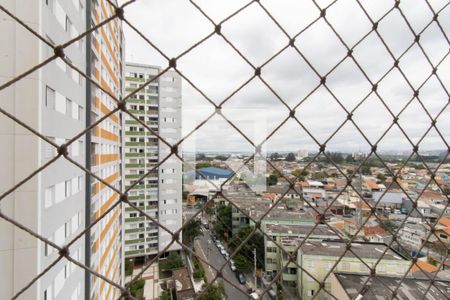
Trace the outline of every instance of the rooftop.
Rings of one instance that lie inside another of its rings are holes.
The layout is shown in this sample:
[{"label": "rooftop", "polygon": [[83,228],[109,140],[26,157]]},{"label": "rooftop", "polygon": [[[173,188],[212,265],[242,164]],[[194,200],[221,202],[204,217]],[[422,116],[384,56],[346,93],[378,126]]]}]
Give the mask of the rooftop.
[{"label": "rooftop", "polygon": [[[309,225],[305,224],[267,224],[266,227],[267,232],[269,235],[276,234],[294,235],[299,236],[306,236],[313,230],[314,224]],[[337,237],[336,233],[329,228],[328,226],[324,225],[319,225],[315,227],[311,236],[320,236]]]},{"label": "rooftop", "polygon": [[[369,276],[356,274],[334,273],[339,282],[349,297],[353,299],[358,296],[358,292],[362,290],[363,299],[371,300],[388,299],[394,298],[391,291],[395,290],[401,280],[401,277],[383,276],[373,276],[366,285],[365,283],[368,277]],[[425,279],[411,278],[405,278],[405,279],[397,291],[396,299],[403,299],[407,300],[414,299],[423,299],[424,294],[430,284],[430,281]],[[446,295],[450,294],[449,281],[435,281],[435,284],[429,290],[425,299],[449,299]],[[363,285],[368,286],[363,289]]]},{"label": "rooftop", "polygon": [[[346,240],[324,240],[322,241],[310,241],[304,244],[301,249],[302,253],[307,255],[330,256],[335,256],[340,257],[346,249]],[[353,257],[355,256],[352,251],[360,258],[375,259],[379,259],[383,254],[385,250],[388,246],[383,243],[353,242],[352,244],[351,251],[347,251],[345,255],[347,257]],[[389,248],[384,255],[382,260],[395,260],[399,261],[406,260],[406,258],[394,250]]]}]

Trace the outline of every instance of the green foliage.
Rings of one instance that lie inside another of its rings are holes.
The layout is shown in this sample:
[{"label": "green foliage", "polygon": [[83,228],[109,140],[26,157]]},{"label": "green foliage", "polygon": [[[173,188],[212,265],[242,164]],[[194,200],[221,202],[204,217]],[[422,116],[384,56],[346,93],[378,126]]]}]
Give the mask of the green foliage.
[{"label": "green foliage", "polygon": [[444,188],[443,191],[444,195],[450,195],[450,187],[448,188]]},{"label": "green foliage", "polygon": [[145,284],[145,280],[141,278],[131,284],[130,288],[130,292],[132,295],[133,296],[138,297],[138,295],[142,295],[143,289]]},{"label": "green foliage", "polygon": [[366,165],[362,165],[361,168],[361,173],[365,175],[371,175],[371,173],[370,166]]},{"label": "green foliage", "polygon": [[169,291],[163,291],[162,294],[161,294],[159,299],[162,300],[171,300],[171,296]]},{"label": "green foliage", "polygon": [[200,169],[210,167],[212,166],[212,164],[208,162],[200,162],[198,163],[197,163],[195,167],[197,170]]},{"label": "green foliage", "polygon": [[348,163],[353,163],[354,161],[353,157],[351,156],[353,155],[347,155],[345,159],[345,162]]},{"label": "green foliage", "polygon": [[189,192],[185,191],[183,191],[182,196],[182,200],[185,201],[186,201],[189,194]]},{"label": "green foliage", "polygon": [[377,176],[378,177],[376,178],[382,182],[384,182],[386,180],[386,176],[382,174],[378,174]]},{"label": "green foliage", "polygon": [[194,267],[194,271],[193,275],[194,279],[200,279],[204,278],[205,274],[205,272],[202,265],[201,264],[198,260],[199,259],[195,258],[193,259]]},{"label": "green foliage", "polygon": [[197,218],[193,219],[190,219],[186,225],[185,226],[182,232],[183,242],[185,244],[190,244],[194,241],[196,237],[203,235],[203,233],[201,230],[201,220]]},{"label": "green foliage", "polygon": [[228,236],[228,238],[232,234],[231,230],[232,226],[232,209],[231,205],[220,205],[217,210],[217,220],[214,226],[214,228],[217,234],[222,237]]},{"label": "green foliage", "polygon": [[268,178],[267,176],[267,182],[266,180],[267,185],[272,186],[277,184],[278,180],[278,176],[271,174],[271,176],[270,174]]},{"label": "green foliage", "polygon": [[174,252],[171,252],[168,257],[164,260],[160,261],[160,269],[164,271],[165,271],[177,268],[183,267],[184,265],[183,261],[181,257],[178,253]]},{"label": "green foliage", "polygon": [[126,259],[125,262],[125,274],[126,276],[130,276],[132,275],[134,263],[133,262],[131,259]]},{"label": "green foliage", "polygon": [[223,161],[227,160],[229,156],[219,155],[218,154],[215,158],[216,160],[220,160]]},{"label": "green foliage", "polygon": [[218,284],[215,284],[208,286],[207,290],[198,297],[197,296],[197,300],[222,300],[224,292],[224,288],[222,283]]},{"label": "green foliage", "polygon": [[342,154],[337,152],[327,152],[327,154],[331,160],[337,164],[342,164],[344,162],[344,158]]},{"label": "green foliage", "polygon": [[288,153],[285,159],[286,161],[291,162],[296,161],[296,159],[295,154],[290,152],[291,153]]},{"label": "green foliage", "polygon": [[386,230],[390,230],[391,232],[395,230],[396,228],[397,230],[397,226],[392,222],[388,220],[383,220],[379,222],[380,227]]},{"label": "green foliage", "polygon": [[302,181],[306,179],[306,178],[309,174],[309,172],[307,170],[303,169],[304,170],[298,169],[295,170],[290,173],[295,176],[297,178]]},{"label": "green foliage", "polygon": [[[237,254],[249,260],[253,263],[253,251],[256,247],[257,251],[257,268],[263,268],[264,256],[264,239],[262,234],[256,231],[251,237],[239,250]],[[239,230],[232,238],[229,243],[230,248],[234,250],[246,239],[248,235],[250,235],[254,228],[248,227],[244,227]]]},{"label": "green foliage", "polygon": [[248,258],[240,254],[236,254],[234,258],[236,269],[239,271],[243,273],[247,273],[252,271],[254,267],[254,262]]},{"label": "green foliage", "polygon": [[319,180],[323,179],[327,177],[327,173],[323,171],[318,171],[320,172],[316,172],[312,174],[312,178],[315,180]]},{"label": "green foliage", "polygon": [[279,160],[281,157],[281,155],[276,152],[274,154],[273,152],[270,156],[270,160],[272,161]]}]

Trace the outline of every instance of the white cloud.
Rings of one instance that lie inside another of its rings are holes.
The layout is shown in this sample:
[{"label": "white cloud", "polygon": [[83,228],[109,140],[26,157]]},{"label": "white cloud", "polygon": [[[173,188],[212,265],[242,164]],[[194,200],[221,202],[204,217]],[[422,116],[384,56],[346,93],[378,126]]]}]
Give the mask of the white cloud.
[{"label": "white cloud", "polygon": [[[448,90],[450,82],[450,63],[448,58],[437,68],[441,83],[435,77],[422,87],[422,83],[430,74],[432,69],[419,46],[414,46],[399,59],[402,73],[395,69],[383,77],[394,65],[393,55],[397,59],[410,45],[415,38],[398,10],[392,9],[395,1],[361,1],[370,17],[375,21],[388,13],[378,24],[378,29],[389,50],[374,32],[359,42],[373,26],[355,0],[339,0],[327,10],[326,16],[348,47],[354,47],[353,55],[358,62],[359,68],[350,58],[346,58],[347,50],[323,19],[308,28],[297,37],[295,44],[306,58],[308,63],[291,46],[262,68],[262,77],[290,107],[294,107],[318,85],[319,81],[316,71],[322,76],[332,71],[327,77],[327,85],[349,112],[371,92],[371,86],[365,75],[373,82],[381,81],[378,85],[378,93],[395,115],[414,95],[403,74],[415,89],[421,87],[419,96],[434,118],[448,103]],[[125,17],[169,57],[175,57],[215,30],[213,24],[188,1],[176,0],[154,1],[138,1],[126,7]],[[221,102],[253,75],[254,71],[220,36],[214,35],[178,60],[178,68],[215,103]],[[289,39],[255,2],[222,25],[222,32],[254,66],[259,66],[289,43]],[[296,111],[299,120],[322,142],[329,138],[347,115],[327,91],[322,87],[303,101]],[[259,79],[255,78],[245,87],[226,102],[223,107],[224,115],[229,109],[236,115],[236,108],[242,108],[242,115],[255,113],[259,108],[267,111],[269,132],[287,117],[288,111]],[[433,64],[437,64],[448,52],[448,41],[435,22],[423,31],[433,15],[424,1],[402,1],[400,7],[417,33],[421,31],[421,44]],[[289,35],[297,34],[321,14],[312,1],[262,1],[262,5],[267,8]],[[197,150],[250,150],[247,142],[234,130],[223,121],[203,125],[197,137]],[[392,122],[392,117],[379,98],[373,94],[354,111],[354,120],[372,142],[376,142]],[[318,148],[307,134],[293,120],[289,120],[267,143],[268,151]],[[186,133],[197,125],[201,116],[206,117],[213,111],[206,100],[187,83],[183,81],[183,126]],[[127,60],[166,67],[168,61],[124,24]],[[416,99],[400,116],[400,123],[414,142],[418,141],[432,122]],[[334,150],[357,151],[368,146],[353,125],[347,124],[329,143]],[[248,2],[236,1],[201,0],[196,2],[213,21],[218,23]],[[380,143],[380,150],[409,150],[410,146],[397,128],[393,128]],[[437,127],[449,143],[450,109],[446,108],[437,120]],[[422,139],[421,149],[440,149],[446,146],[433,130],[429,138]],[[444,30],[450,27],[450,8],[446,7],[438,16]],[[436,11],[447,5],[446,1],[429,1]],[[244,132],[248,129],[243,122],[235,124]],[[332,1],[318,1],[321,8],[326,7]],[[342,60],[340,67],[333,67]],[[447,90],[442,88],[441,81]]]}]

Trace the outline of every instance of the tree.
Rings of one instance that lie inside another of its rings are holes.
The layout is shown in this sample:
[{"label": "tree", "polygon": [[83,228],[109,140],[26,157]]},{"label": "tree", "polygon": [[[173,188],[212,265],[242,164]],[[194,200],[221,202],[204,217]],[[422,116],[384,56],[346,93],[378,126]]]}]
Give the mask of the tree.
[{"label": "tree", "polygon": [[170,253],[166,259],[160,262],[160,266],[161,270],[165,271],[178,268],[185,266],[181,257],[178,253],[174,252],[170,252]]},{"label": "tree", "polygon": [[267,183],[267,185],[272,186],[277,184],[278,180],[278,176],[277,176],[273,174],[272,174],[268,176],[266,181]]},{"label": "tree", "polygon": [[231,233],[232,223],[232,210],[231,205],[220,205],[217,210],[217,214],[216,216],[217,220],[214,226],[214,228],[217,234],[222,237],[226,237],[231,236],[232,232]]},{"label": "tree", "polygon": [[253,270],[254,266],[254,262],[248,258],[240,254],[238,254],[233,258],[234,260],[236,269],[240,272],[245,273],[251,272]]},{"label": "tree", "polygon": [[125,262],[125,275],[127,276],[131,276],[133,271],[134,265],[133,260],[129,259],[126,259]]},{"label": "tree", "polygon": [[145,280],[141,278],[133,282],[130,286],[130,291],[131,295],[139,299],[142,299],[142,294],[145,283]]},{"label": "tree", "polygon": [[371,175],[371,173],[370,166],[366,165],[362,165],[364,166],[361,166],[361,173],[365,175]]},{"label": "tree", "polygon": [[225,161],[226,160],[230,157],[229,156],[219,155],[218,155],[214,158],[217,160]]},{"label": "tree", "polygon": [[315,180],[319,180],[323,179],[327,177],[327,174],[323,171],[318,171],[320,172],[313,173],[312,178]]},{"label": "tree", "polygon": [[382,182],[384,182],[386,180],[386,176],[382,174],[378,174],[377,176],[378,177],[376,178]]},{"label": "tree", "polygon": [[348,163],[353,163],[354,161],[353,157],[351,156],[353,155],[347,155],[345,159],[345,162]]},{"label": "tree", "polygon": [[212,166],[211,163],[207,162],[200,162],[198,163],[197,163],[195,167],[197,170],[200,169],[210,167]]},{"label": "tree", "polygon": [[194,241],[196,237],[203,235],[203,233],[201,230],[201,220],[197,218],[193,219],[190,219],[182,231],[183,243],[186,244],[190,245]]},{"label": "tree", "polygon": [[163,291],[161,294],[159,299],[162,300],[172,300],[171,298],[170,291]]},{"label": "tree", "polygon": [[296,159],[295,155],[293,154],[295,153],[290,153],[292,152],[288,153],[285,159],[286,161],[291,162],[295,161]]},{"label": "tree", "polygon": [[[256,231],[251,237],[239,250],[237,254],[242,255],[246,259],[253,260],[253,252],[256,247],[257,250],[257,268],[264,268],[264,238],[262,234]],[[229,243],[230,249],[237,249],[242,242],[253,232],[253,227],[245,227],[241,228],[236,235],[235,233]]]},{"label": "tree", "polygon": [[298,178],[301,178],[299,179],[304,180],[306,176],[310,175],[309,174],[309,172],[307,170],[303,169],[304,170],[298,169],[297,169],[293,171],[292,170],[291,174]]},{"label": "tree", "polygon": [[379,222],[380,227],[388,231],[390,230],[392,232],[396,230],[397,228],[397,226],[392,222],[388,220],[383,220]]},{"label": "tree", "polygon": [[281,155],[276,152],[274,154],[273,152],[270,156],[270,160],[272,161],[279,160],[281,157]]},{"label": "tree", "polygon": [[213,284],[208,286],[206,290],[201,295],[196,298],[198,300],[221,300],[223,299],[224,289],[223,284],[221,283],[217,284]]}]

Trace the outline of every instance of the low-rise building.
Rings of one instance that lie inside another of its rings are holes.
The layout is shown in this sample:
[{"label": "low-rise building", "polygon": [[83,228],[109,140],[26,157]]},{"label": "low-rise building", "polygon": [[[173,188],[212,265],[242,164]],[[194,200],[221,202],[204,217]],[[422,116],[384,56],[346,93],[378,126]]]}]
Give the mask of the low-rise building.
[{"label": "low-rise building", "polygon": [[[374,276],[369,279],[367,275],[351,273],[334,273],[331,277],[331,293],[335,298],[340,300],[361,299],[373,300],[384,299],[398,299],[402,300],[419,299],[433,299],[438,300],[443,299],[447,299],[450,292],[450,281],[444,280],[436,280],[430,287],[430,281],[428,278],[406,278],[403,280],[401,276],[392,276],[380,275]],[[396,291],[395,295],[391,292]],[[429,286],[429,290],[426,288]]]},{"label": "low-rise building", "polygon": [[297,263],[304,269],[299,269],[292,263],[287,266],[288,273],[283,275],[283,281],[291,280],[297,280],[296,288],[301,299],[326,299],[328,294],[324,291],[319,289],[319,282],[324,282],[324,288],[329,291],[331,290],[331,278],[328,276],[332,269],[335,272],[350,272],[366,275],[370,273],[369,267],[373,268],[378,261],[381,260],[376,266],[376,274],[385,275],[404,275],[408,270],[410,263],[406,258],[394,250],[389,248],[386,244],[376,243],[368,243],[364,242],[351,244],[351,251],[348,250],[346,241],[341,240],[329,241],[309,241],[303,245],[297,254]]}]

